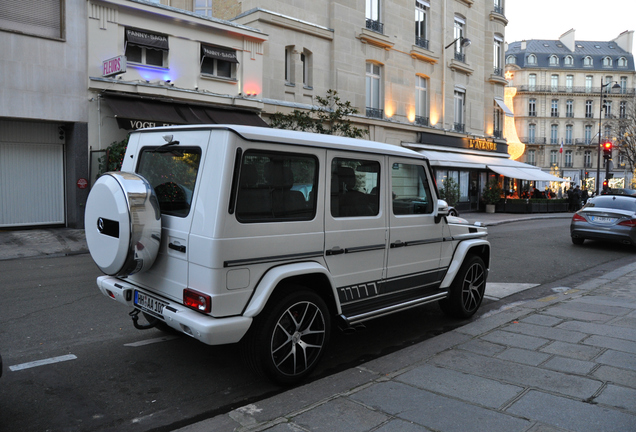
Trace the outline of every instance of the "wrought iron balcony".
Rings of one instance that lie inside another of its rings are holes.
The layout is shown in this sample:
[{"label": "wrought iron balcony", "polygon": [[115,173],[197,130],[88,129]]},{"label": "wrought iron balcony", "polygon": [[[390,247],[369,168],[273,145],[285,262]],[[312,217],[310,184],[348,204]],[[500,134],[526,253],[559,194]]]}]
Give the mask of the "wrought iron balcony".
[{"label": "wrought iron balcony", "polygon": [[594,118],[594,117],[593,113],[586,112],[585,117],[586,118]]},{"label": "wrought iron balcony", "polygon": [[460,61],[464,63],[465,63],[465,55],[464,53],[455,51],[454,54],[455,61],[456,60]]},{"label": "wrought iron balcony", "polygon": [[429,40],[428,40],[423,37],[419,37],[419,35],[416,39],[415,44],[418,46],[428,50],[429,48]]},{"label": "wrought iron balcony", "polygon": [[498,67],[494,67],[493,74],[494,75],[499,76],[503,76],[504,72],[503,68]]},{"label": "wrought iron balcony", "polygon": [[493,11],[494,12],[499,14],[504,15],[504,10],[503,6],[499,6],[495,5]]},{"label": "wrought iron balcony", "polygon": [[574,118],[574,113],[572,112],[566,112],[566,117],[569,118]]},{"label": "wrought iron balcony", "polygon": [[366,21],[366,28],[370,30],[378,33],[383,34],[383,23],[380,22],[372,19],[367,18]]},{"label": "wrought iron balcony", "polygon": [[573,167],[573,163],[571,162],[565,162],[564,165],[565,168],[571,168]]},{"label": "wrought iron balcony", "polygon": [[552,112],[551,110],[551,117],[559,117],[559,115],[558,111],[553,110]]},{"label": "wrought iron balcony", "polygon": [[[598,96],[601,91],[601,87],[573,86],[563,86],[541,85],[535,85],[525,84],[523,85],[517,86],[518,92],[554,93],[563,93],[588,94]],[[609,96],[636,95],[636,88],[621,88],[608,93],[605,88],[604,91]]]},{"label": "wrought iron balcony", "polygon": [[366,116],[372,118],[377,118],[382,119],[383,117],[383,110],[378,108],[366,107]]},{"label": "wrought iron balcony", "polygon": [[536,117],[537,116],[537,112],[535,111],[529,111],[528,116],[532,117]]},{"label": "wrought iron balcony", "polygon": [[420,126],[429,126],[429,117],[417,116],[415,116],[415,124],[419,125]]},{"label": "wrought iron balcony", "polygon": [[495,138],[502,138],[503,136],[503,134],[501,130],[493,130],[492,135]]},{"label": "wrought iron balcony", "polygon": [[465,124],[463,123],[453,123],[453,129],[455,132],[459,132],[463,133],[465,129]]}]

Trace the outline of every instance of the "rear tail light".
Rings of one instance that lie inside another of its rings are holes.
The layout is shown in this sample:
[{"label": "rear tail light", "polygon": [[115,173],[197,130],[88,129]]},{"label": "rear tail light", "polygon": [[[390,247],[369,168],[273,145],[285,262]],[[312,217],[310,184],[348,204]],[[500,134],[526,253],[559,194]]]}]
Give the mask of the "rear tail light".
[{"label": "rear tail light", "polygon": [[191,289],[184,289],[183,296],[184,305],[195,310],[199,312],[206,313],[211,313],[211,298],[210,296]]},{"label": "rear tail light", "polygon": [[632,219],[624,221],[618,223],[618,225],[632,227],[636,227],[636,219]]},{"label": "rear tail light", "polygon": [[573,222],[575,221],[586,222],[586,220],[583,216],[578,213],[575,213],[573,216],[572,220]]}]

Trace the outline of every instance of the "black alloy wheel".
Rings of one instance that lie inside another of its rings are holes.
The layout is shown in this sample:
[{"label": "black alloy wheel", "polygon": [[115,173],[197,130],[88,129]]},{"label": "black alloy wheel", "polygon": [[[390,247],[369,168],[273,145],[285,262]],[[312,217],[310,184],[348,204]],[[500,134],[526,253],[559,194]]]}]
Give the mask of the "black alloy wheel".
[{"label": "black alloy wheel", "polygon": [[449,316],[456,318],[463,319],[469,318],[474,315],[482,303],[485,291],[487,274],[486,266],[481,258],[473,255],[466,258],[454,280],[449,290],[449,297],[438,302],[442,311]]}]

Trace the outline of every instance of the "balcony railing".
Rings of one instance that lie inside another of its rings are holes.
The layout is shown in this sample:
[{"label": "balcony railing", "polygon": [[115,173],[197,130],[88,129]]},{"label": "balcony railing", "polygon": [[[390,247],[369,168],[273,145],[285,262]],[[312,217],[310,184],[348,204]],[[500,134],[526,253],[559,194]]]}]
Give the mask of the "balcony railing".
[{"label": "balcony railing", "polygon": [[493,130],[492,135],[495,138],[502,138],[503,136],[503,134],[501,130]]},{"label": "balcony railing", "polygon": [[429,117],[417,116],[415,116],[415,124],[419,125],[420,126],[429,126]]},{"label": "balcony railing", "polygon": [[459,132],[463,133],[465,129],[465,124],[463,123],[453,123],[453,129],[455,132]]},{"label": "balcony railing", "polygon": [[366,21],[366,28],[372,31],[382,34],[384,34],[383,29],[383,23],[380,22],[372,19],[367,18]]},{"label": "balcony railing", "polygon": [[377,118],[382,119],[383,117],[383,110],[378,108],[366,107],[366,116],[372,118]]},{"label": "balcony railing", "polygon": [[593,113],[586,112],[585,114],[585,118],[594,118],[594,117]]},{"label": "balcony railing", "polygon": [[573,166],[572,162],[565,162],[564,165],[565,168],[572,168]]},{"label": "balcony railing", "polygon": [[537,112],[535,111],[529,111],[528,116],[532,117],[536,117],[537,116]]},{"label": "balcony railing", "polygon": [[[536,85],[535,85],[524,85],[517,86],[518,92],[556,93],[569,93],[592,94],[598,96],[601,91],[601,87],[595,87],[577,86],[573,87],[569,86]],[[611,92],[607,95],[613,96],[628,95],[636,95],[636,88],[622,88]],[[603,90],[606,94],[606,89]]]},{"label": "balcony railing", "polygon": [[428,40],[423,37],[416,37],[416,39],[415,44],[418,46],[428,50],[429,48],[429,40]]},{"label": "balcony railing", "polygon": [[558,111],[553,111],[555,110],[551,111],[551,117],[559,117],[559,115]]},{"label": "balcony railing", "polygon": [[569,118],[574,118],[574,113],[572,112],[566,112],[566,117]]},{"label": "balcony railing", "polygon": [[455,61],[456,60],[460,61],[464,63],[465,63],[465,55],[464,53],[455,51],[454,54]]},{"label": "balcony railing", "polygon": [[504,15],[504,8],[501,6],[499,6],[495,5],[493,11],[494,12],[499,14]]},{"label": "balcony railing", "polygon": [[493,74],[494,75],[499,76],[503,76],[504,72],[503,68],[498,67],[494,67]]}]

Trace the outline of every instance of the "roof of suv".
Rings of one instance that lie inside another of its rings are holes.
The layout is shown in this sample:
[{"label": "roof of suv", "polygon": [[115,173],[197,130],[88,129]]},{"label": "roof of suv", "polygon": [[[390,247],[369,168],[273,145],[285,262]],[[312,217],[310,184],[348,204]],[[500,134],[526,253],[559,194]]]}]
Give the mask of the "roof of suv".
[{"label": "roof of suv", "polygon": [[[404,157],[426,159],[423,155],[412,150],[395,145],[378,142],[324,134],[320,134],[271,128],[239,125],[216,125],[198,125],[176,126],[141,129],[136,132],[151,132],[172,130],[176,131],[183,130],[219,129],[232,131],[248,141],[262,141],[296,145],[301,145],[334,149],[373,153],[378,153]],[[317,136],[321,137],[319,142],[315,141]]]}]

